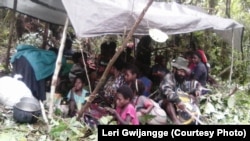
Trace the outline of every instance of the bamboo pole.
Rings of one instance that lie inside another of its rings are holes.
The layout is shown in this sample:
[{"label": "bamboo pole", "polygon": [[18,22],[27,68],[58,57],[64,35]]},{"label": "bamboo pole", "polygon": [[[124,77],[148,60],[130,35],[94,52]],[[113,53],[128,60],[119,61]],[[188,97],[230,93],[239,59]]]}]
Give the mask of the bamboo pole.
[{"label": "bamboo pole", "polygon": [[49,109],[49,113],[48,117],[51,119],[52,119],[53,113],[53,107],[54,95],[56,87],[56,83],[58,76],[61,66],[62,62],[63,50],[64,50],[66,37],[67,29],[69,21],[68,17],[67,17],[64,27],[63,34],[61,39],[60,46],[56,62],[55,70],[52,78],[51,88],[50,97]]},{"label": "bamboo pole", "polygon": [[110,69],[116,60],[122,52],[126,46],[128,42],[134,33],[134,32],[143,18],[146,12],[153,2],[153,0],[149,0],[149,1],[146,6],[143,10],[138,18],[135,22],[127,36],[125,40],[126,41],[123,41],[122,47],[116,52],[109,62],[100,80],[94,90],[90,95],[88,100],[83,106],[80,110],[77,117],[78,121],[82,116],[83,114],[88,108],[94,99],[98,91],[101,87],[105,81]]},{"label": "bamboo pole", "polygon": [[14,28],[16,17],[15,15],[17,6],[17,0],[14,0],[13,13],[12,21],[10,27],[10,31],[8,43],[8,46],[6,54],[7,54],[6,59],[5,66],[5,70],[8,70],[9,72],[9,67],[8,69],[9,64],[10,52],[12,40],[14,31]]}]

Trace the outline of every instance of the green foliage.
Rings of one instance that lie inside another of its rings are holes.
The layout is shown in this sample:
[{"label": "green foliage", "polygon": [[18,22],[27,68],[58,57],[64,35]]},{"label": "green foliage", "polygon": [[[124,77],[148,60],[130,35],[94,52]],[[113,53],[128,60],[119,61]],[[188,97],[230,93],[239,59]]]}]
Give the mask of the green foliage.
[{"label": "green foliage", "polygon": [[51,121],[52,125],[51,124],[51,129],[49,133],[50,136],[52,140],[62,140],[69,139],[73,141],[76,141],[80,139],[81,138],[85,138],[87,137],[86,134],[91,135],[87,126],[76,120],[75,116],[74,118],[72,118],[60,119]]},{"label": "green foliage", "polygon": [[111,116],[107,115],[109,116],[104,116],[99,119],[100,124],[103,125],[117,125],[117,122],[113,120],[113,116]]},{"label": "green foliage", "polygon": [[[48,129],[44,123],[36,125],[29,125],[25,124],[21,125],[15,123],[1,111],[0,116],[1,129],[0,127],[0,140],[18,141],[37,140],[45,141],[54,140],[64,140],[69,139],[73,141],[84,140],[97,140],[97,128],[91,129],[86,125],[78,121],[74,118],[70,119],[62,119],[58,118],[50,122],[52,128],[48,134]],[[153,50],[152,55],[163,54],[168,57],[168,60],[182,53],[188,49],[195,47],[204,49],[208,55],[209,62],[212,67],[211,74],[216,76],[217,75],[231,64],[231,49],[220,37],[208,30],[205,31],[195,32],[191,34],[173,35],[167,40],[166,44],[153,43],[154,52]],[[232,88],[223,82],[219,81],[221,86],[219,89],[214,90],[213,94],[202,96],[200,105],[203,119],[209,124],[249,124],[250,120],[250,88],[239,90],[232,96],[228,96],[228,90]],[[243,47],[242,54],[238,52],[234,52],[233,82],[239,84],[245,85],[249,83],[250,77],[249,71],[250,69],[250,48],[250,15],[249,11],[250,7],[250,0],[231,0],[231,18],[243,24],[245,28],[243,39]],[[9,30],[10,20],[12,16],[8,10],[2,9],[0,11],[0,53],[2,57],[5,54],[9,37]],[[119,36],[110,37],[108,36],[91,38],[92,53],[97,55],[100,51],[100,46],[102,42],[109,40],[117,39],[117,44],[118,46],[122,44],[123,37]],[[225,17],[225,0],[215,0],[215,6],[212,14]],[[212,0],[207,1],[203,0],[191,0],[187,1],[181,0],[185,4],[193,4],[206,8],[210,7],[209,4]],[[107,117],[103,117],[98,121],[102,124],[106,124],[117,125],[115,121],[110,122],[112,117],[108,116]],[[154,117],[151,115],[145,115],[139,120],[144,124]],[[222,80],[227,80],[229,75],[229,71],[227,71],[221,76]],[[79,49],[79,44],[74,42],[73,48],[77,50]],[[55,114],[60,116],[60,111],[57,110]],[[156,0],[170,2],[173,0]],[[0,69],[2,69],[2,62],[0,62]],[[192,45],[190,42],[192,40]]]},{"label": "green foliage", "polygon": [[149,114],[145,114],[141,116],[140,116],[139,120],[142,125],[144,125],[155,117],[154,115]]},{"label": "green foliage", "polygon": [[204,119],[207,123],[212,124],[249,124],[250,120],[250,114],[249,116],[250,108],[250,104],[249,100],[250,96],[247,92],[246,90],[240,90],[235,93],[235,94],[230,96],[224,91],[225,92],[217,91],[216,93],[209,95],[202,96],[201,101],[201,111]]}]

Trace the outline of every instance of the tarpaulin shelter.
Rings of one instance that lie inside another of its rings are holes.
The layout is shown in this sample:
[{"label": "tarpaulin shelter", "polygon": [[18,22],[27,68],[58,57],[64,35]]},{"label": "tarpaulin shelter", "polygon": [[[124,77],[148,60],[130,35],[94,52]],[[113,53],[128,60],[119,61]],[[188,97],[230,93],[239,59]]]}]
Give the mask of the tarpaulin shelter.
[{"label": "tarpaulin shelter", "polygon": [[[138,17],[148,0],[17,0],[17,11],[42,20],[52,23],[63,25],[67,16],[68,16],[73,27],[78,37],[91,37],[114,34],[123,34],[125,29],[129,30]],[[157,28],[169,35],[187,33],[209,29],[215,32],[231,45],[238,49],[241,48],[241,42],[244,28],[243,25],[231,19],[228,19],[205,13],[201,8],[194,6],[183,5],[173,2],[169,3],[163,2],[153,2],[153,3],[146,13],[143,19],[140,23],[135,32],[134,35],[148,35],[149,28]],[[5,0],[0,2],[0,7],[13,8],[13,4],[15,0]]]},{"label": "tarpaulin shelter", "polygon": [[[161,30],[169,35],[186,33],[209,29],[213,30],[225,39],[230,44],[232,43],[232,39],[234,34],[234,47],[240,47],[241,35],[243,30],[243,26],[237,22],[231,19],[227,19],[223,18],[217,16],[209,15],[201,11],[199,7],[181,5],[174,2],[170,3],[162,2],[154,2],[148,10],[140,24],[135,31],[134,35],[147,35],[149,28],[157,28]],[[62,0],[67,12],[71,22],[75,30],[77,36],[83,37],[96,36],[106,34],[123,34],[126,27],[129,30],[138,17],[143,8],[147,2],[147,0],[109,0],[105,1],[99,0],[84,1],[80,0]]]},{"label": "tarpaulin shelter", "polygon": [[67,16],[67,12],[66,12],[61,0],[2,0],[0,2],[0,7],[4,7],[12,9],[14,9],[14,3],[15,1],[17,2],[17,6],[15,10],[23,14],[36,18],[43,20],[47,22],[53,23],[55,24],[64,25]]},{"label": "tarpaulin shelter", "polygon": [[[94,37],[104,35],[123,34],[125,29],[132,31],[131,28],[139,16],[148,1],[146,0],[6,0],[4,1],[0,1],[0,7],[4,7],[14,9],[21,13],[52,23],[63,25],[65,20],[67,25],[68,21],[66,17],[68,16],[77,36],[80,37]],[[218,34],[234,48],[241,49],[241,44],[244,26],[243,25],[231,19],[228,19],[207,14],[198,7],[182,5],[174,2],[169,3],[161,2],[154,2],[147,11],[139,25],[133,34],[136,35],[148,35],[149,28],[157,28],[169,35],[187,33],[204,30],[212,30]],[[14,3],[17,2],[17,8],[14,8]],[[50,114],[53,108],[50,105]],[[64,49],[61,44],[61,49]]]}]

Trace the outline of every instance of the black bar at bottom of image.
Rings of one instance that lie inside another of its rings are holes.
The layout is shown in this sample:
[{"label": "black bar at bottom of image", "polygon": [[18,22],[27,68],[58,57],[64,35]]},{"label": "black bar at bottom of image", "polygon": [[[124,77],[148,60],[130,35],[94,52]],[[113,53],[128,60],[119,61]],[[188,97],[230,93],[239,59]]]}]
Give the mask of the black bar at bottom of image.
[{"label": "black bar at bottom of image", "polygon": [[248,125],[99,125],[98,128],[98,141],[101,141],[111,139],[131,139],[131,141],[138,140],[172,140],[176,141],[186,139],[184,140],[191,139],[196,139],[194,138],[205,140],[212,140],[210,141],[221,139],[236,139],[240,141],[249,141],[250,139],[249,134],[250,130],[250,126]]}]

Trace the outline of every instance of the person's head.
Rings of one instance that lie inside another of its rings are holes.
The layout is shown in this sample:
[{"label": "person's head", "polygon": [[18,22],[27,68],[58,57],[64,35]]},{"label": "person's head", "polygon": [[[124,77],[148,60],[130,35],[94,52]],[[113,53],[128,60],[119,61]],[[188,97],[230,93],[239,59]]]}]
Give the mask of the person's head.
[{"label": "person's head", "polygon": [[108,44],[109,47],[108,48],[110,52],[111,55],[115,54],[117,45],[116,46],[116,42],[113,41]]},{"label": "person's head", "polygon": [[125,80],[127,84],[131,84],[134,80],[135,81],[139,74],[139,71],[137,67],[133,64],[127,64],[124,71],[125,75]]},{"label": "person's head", "polygon": [[122,59],[118,57],[116,61],[114,63],[111,69],[110,68],[110,73],[113,74],[114,74],[115,69],[116,70],[120,72],[122,71],[124,67],[124,63]]},{"label": "person's head", "polygon": [[106,57],[100,55],[99,57],[100,57],[98,60],[97,65],[98,69],[97,70],[97,74],[100,76],[103,74],[109,62],[110,61],[106,59],[108,58],[104,58]]},{"label": "person's head", "polygon": [[134,94],[140,96],[141,94],[142,96],[145,89],[145,87],[143,83],[143,82],[137,79],[132,83],[131,88]]},{"label": "person's head", "polygon": [[193,53],[192,58],[192,62],[196,64],[200,62],[202,59],[202,58],[199,52],[197,51]]},{"label": "person's head", "polygon": [[76,76],[73,82],[76,92],[77,91],[81,90],[86,84],[86,81],[84,75],[78,75],[80,76]]},{"label": "person's head", "polygon": [[116,42],[112,41],[108,42],[110,41],[106,41],[102,43],[100,47],[101,51],[100,49],[100,54],[108,58],[109,60],[113,55],[114,53],[115,55],[117,44],[116,46]]},{"label": "person's head", "polygon": [[101,51],[100,49],[102,55],[105,54],[105,50],[109,49],[108,48],[108,46],[107,42],[103,42],[100,47]]},{"label": "person's head", "polygon": [[174,72],[175,78],[178,82],[183,82],[185,79],[187,75],[188,74],[190,73],[190,69],[188,68],[188,64],[189,64],[188,60],[182,57],[177,57],[173,62],[172,60],[171,64],[175,70]]},{"label": "person's head", "polygon": [[82,57],[80,52],[75,52],[72,56],[72,61],[75,63],[79,63],[79,62]]},{"label": "person's head", "polygon": [[[87,55],[84,51],[83,54],[82,53],[80,52],[75,52],[72,56],[72,61],[75,63],[81,63],[79,64],[83,65],[83,58],[84,57],[84,60],[87,61]],[[82,57],[82,55],[84,56]]]},{"label": "person's head", "polygon": [[126,105],[130,103],[133,98],[133,93],[132,89],[128,86],[126,85],[122,85],[124,86],[119,87],[116,92],[116,106],[122,108],[126,106]]},{"label": "person's head", "polygon": [[145,35],[147,36],[144,36],[141,38],[139,43],[137,44],[139,45],[143,45],[141,46],[148,47],[149,46],[152,40],[150,36],[149,35]]},{"label": "person's head", "polygon": [[72,50],[72,46],[73,42],[69,37],[67,37],[65,43],[64,53],[66,53]]},{"label": "person's head", "polygon": [[184,58],[188,60],[190,64],[192,62],[193,52],[191,51],[187,51],[186,53],[185,51]]},{"label": "person's head", "polygon": [[161,55],[157,55],[156,57],[155,55],[155,63],[160,65],[165,66],[166,64],[166,58],[163,58],[165,57]]}]

